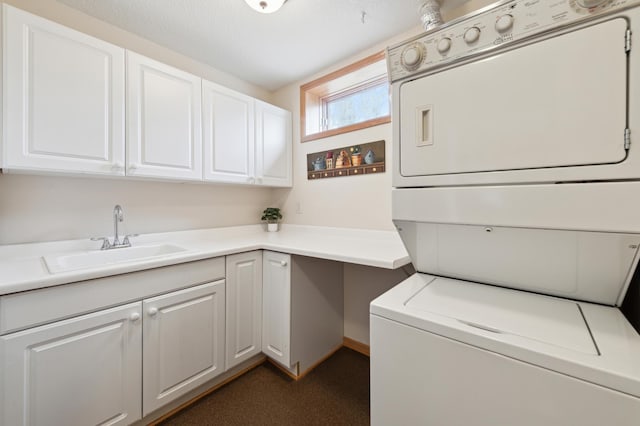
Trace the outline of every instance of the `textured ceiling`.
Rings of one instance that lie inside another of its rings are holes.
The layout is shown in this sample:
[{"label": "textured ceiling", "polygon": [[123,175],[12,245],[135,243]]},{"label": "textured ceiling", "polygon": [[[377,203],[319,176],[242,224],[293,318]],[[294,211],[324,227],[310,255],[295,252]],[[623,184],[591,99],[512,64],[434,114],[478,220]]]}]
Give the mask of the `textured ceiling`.
[{"label": "textured ceiling", "polygon": [[[261,14],[250,9],[243,0],[57,0],[60,2],[121,28],[136,34],[271,91],[303,78],[385,40],[416,27],[420,24],[417,0],[288,0],[280,10],[272,14]],[[444,11],[458,6],[466,0],[444,0],[443,6]],[[362,12],[366,12],[363,24]]]}]

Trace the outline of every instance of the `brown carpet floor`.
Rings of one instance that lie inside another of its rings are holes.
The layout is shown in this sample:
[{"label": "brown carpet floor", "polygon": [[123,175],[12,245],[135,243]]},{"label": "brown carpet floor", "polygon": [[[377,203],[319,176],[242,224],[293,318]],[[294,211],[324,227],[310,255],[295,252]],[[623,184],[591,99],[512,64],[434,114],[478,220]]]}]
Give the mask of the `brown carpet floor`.
[{"label": "brown carpet floor", "polygon": [[161,423],[162,426],[207,425],[340,425],[369,425],[369,358],[347,348],[342,348],[299,381],[294,381],[268,362],[259,366]]}]

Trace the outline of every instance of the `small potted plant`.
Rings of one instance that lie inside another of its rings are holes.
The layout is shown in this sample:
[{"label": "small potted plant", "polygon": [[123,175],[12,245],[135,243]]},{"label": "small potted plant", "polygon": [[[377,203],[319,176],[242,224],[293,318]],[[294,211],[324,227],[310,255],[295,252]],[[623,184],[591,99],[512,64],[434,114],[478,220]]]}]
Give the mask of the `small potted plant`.
[{"label": "small potted plant", "polygon": [[350,148],[351,154],[351,162],[352,166],[357,166],[361,165],[362,161],[361,146],[357,145]]},{"label": "small potted plant", "polygon": [[268,207],[263,211],[261,220],[267,222],[267,228],[269,232],[273,232],[278,231],[278,221],[283,218],[279,208],[272,207]]}]

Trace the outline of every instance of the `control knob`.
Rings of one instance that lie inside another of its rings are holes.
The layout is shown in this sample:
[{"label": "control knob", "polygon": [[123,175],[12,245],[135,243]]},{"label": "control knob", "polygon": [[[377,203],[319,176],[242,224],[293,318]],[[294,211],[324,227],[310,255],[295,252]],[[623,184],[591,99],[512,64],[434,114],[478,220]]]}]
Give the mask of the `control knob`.
[{"label": "control knob", "polygon": [[465,31],[464,36],[463,35],[464,40],[467,44],[471,44],[475,42],[479,39],[480,33],[480,29],[477,27],[471,27]]},{"label": "control knob", "polygon": [[584,8],[592,8],[600,5],[601,4],[606,2],[608,0],[577,0],[578,5]]},{"label": "control knob", "polygon": [[506,14],[501,16],[496,20],[495,27],[496,30],[501,33],[505,32],[509,30],[513,27],[514,20],[513,16],[509,14]]},{"label": "control knob", "polygon": [[406,70],[411,71],[417,69],[425,58],[426,54],[424,47],[420,43],[415,43],[408,46],[402,51],[401,56],[401,64]]},{"label": "control knob", "polygon": [[452,43],[451,39],[447,37],[443,37],[445,38],[440,39],[437,44],[437,49],[439,53],[443,54],[449,51],[451,47]]}]

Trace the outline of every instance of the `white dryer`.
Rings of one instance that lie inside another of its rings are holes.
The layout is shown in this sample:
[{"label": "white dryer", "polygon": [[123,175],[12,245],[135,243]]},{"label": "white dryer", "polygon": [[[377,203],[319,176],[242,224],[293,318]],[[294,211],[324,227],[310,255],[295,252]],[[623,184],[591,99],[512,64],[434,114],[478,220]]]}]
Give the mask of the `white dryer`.
[{"label": "white dryer", "polygon": [[640,147],[634,136],[640,133],[640,9],[638,0],[513,0],[500,2],[391,48],[387,52],[393,99],[393,218],[418,273],[372,302],[370,309],[371,349],[371,415],[373,425],[630,425],[640,425],[640,336],[619,310],[638,264],[640,239]]}]

